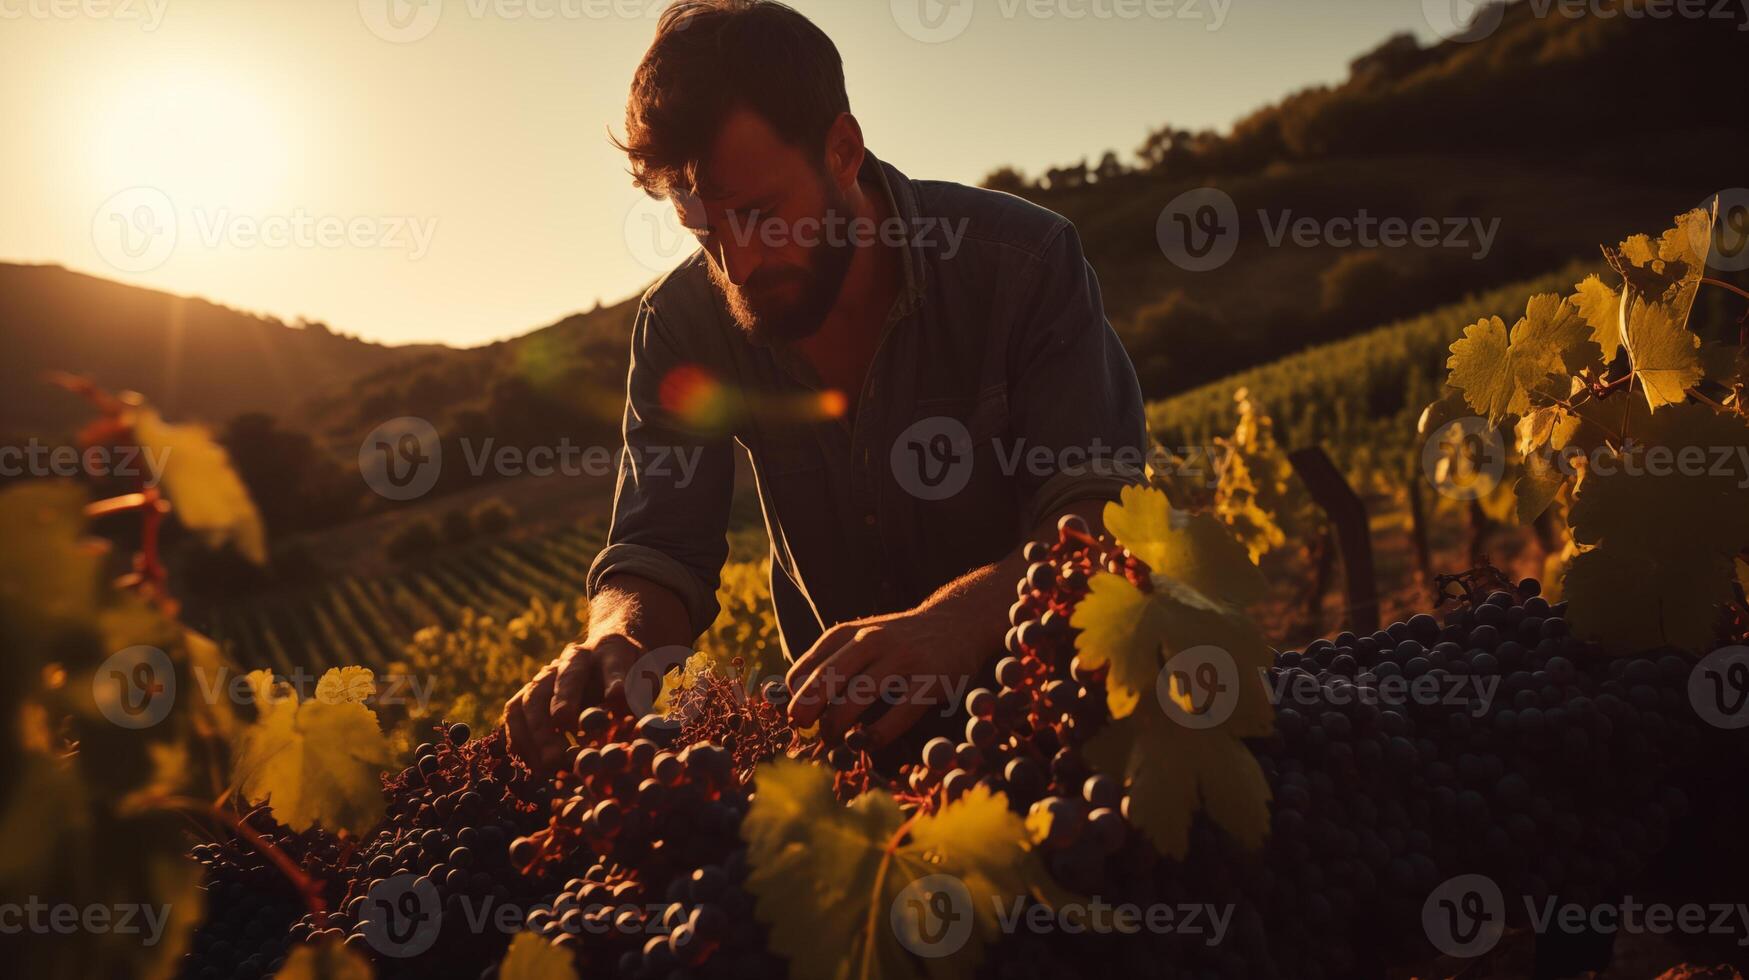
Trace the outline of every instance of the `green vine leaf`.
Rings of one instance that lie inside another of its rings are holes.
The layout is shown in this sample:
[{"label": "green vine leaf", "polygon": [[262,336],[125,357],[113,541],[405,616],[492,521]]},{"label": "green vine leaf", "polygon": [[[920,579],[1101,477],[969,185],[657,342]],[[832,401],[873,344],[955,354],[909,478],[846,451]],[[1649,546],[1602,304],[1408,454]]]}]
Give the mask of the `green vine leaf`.
[{"label": "green vine leaf", "polygon": [[[812,980],[886,980],[923,976],[940,979],[972,976],[982,956],[982,946],[999,932],[998,908],[1026,898],[1056,902],[1060,895],[1034,854],[1023,821],[1009,810],[1005,798],[978,786],[935,813],[907,819],[891,796],[879,791],[863,794],[846,807],[837,802],[827,768],[782,758],[759,767],[756,794],[741,827],[752,869],[747,882],[759,918],[770,926],[772,948],[790,959],[792,976]],[[961,926],[958,945],[917,931],[919,914],[946,901],[952,914],[939,920],[944,927]],[[930,956],[915,955],[922,942],[931,944]]]}]

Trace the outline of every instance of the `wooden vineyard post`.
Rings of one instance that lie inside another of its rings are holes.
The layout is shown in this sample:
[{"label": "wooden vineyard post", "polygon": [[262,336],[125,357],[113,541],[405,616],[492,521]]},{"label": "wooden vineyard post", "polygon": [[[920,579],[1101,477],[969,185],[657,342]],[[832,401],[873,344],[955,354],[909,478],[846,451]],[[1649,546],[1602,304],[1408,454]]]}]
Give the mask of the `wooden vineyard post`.
[{"label": "wooden vineyard post", "polygon": [[1433,579],[1427,517],[1420,487],[1420,467],[1412,468],[1407,488],[1411,517],[1411,532],[1417,563],[1424,583],[1431,583]]},{"label": "wooden vineyard post", "polygon": [[1376,632],[1379,624],[1379,606],[1368,516],[1364,504],[1320,446],[1289,452],[1289,461],[1314,500],[1326,513],[1334,529],[1343,564],[1349,628],[1361,635]]}]

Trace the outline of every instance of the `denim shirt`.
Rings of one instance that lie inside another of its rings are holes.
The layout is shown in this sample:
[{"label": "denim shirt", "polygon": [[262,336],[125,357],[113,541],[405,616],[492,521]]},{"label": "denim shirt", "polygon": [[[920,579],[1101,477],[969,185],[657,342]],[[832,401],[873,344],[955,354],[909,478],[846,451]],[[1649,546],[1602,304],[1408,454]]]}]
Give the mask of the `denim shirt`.
[{"label": "denim shirt", "polygon": [[757,344],[729,317],[700,250],[644,293],[635,320],[611,531],[586,580],[592,598],[611,574],[632,573],[665,586],[684,602],[694,636],[708,629],[720,609],[715,595],[724,561],[738,442],[750,455],[771,548],[771,590],[784,652],[793,661],[836,622],[913,607],[956,576],[1006,557],[1035,526],[1072,503],[1116,497],[1121,486],[1139,480],[1147,442],[1142,399],[1134,369],[1103,312],[1099,285],[1069,220],[1012,195],[945,182],[913,181],[869,153],[859,180],[887,197],[902,254],[903,279],[851,418],[806,408],[826,404],[821,384],[806,360],[787,346]]}]

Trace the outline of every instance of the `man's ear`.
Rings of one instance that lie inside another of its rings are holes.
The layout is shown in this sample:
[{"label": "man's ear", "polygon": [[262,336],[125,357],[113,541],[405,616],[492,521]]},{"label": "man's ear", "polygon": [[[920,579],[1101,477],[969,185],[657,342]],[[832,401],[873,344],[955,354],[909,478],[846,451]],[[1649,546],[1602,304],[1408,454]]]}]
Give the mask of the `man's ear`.
[{"label": "man's ear", "polygon": [[837,117],[826,135],[825,148],[825,164],[827,172],[841,192],[848,193],[855,184],[863,162],[866,150],[860,125],[851,113],[843,112]]}]

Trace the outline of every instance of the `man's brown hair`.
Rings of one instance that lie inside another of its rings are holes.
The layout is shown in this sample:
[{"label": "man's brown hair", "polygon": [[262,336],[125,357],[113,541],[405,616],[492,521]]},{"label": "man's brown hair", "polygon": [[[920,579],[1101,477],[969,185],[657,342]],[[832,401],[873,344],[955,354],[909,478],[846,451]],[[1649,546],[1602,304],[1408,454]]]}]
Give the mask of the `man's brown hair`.
[{"label": "man's brown hair", "polygon": [[654,197],[696,188],[698,167],[731,111],[744,107],[765,119],[785,142],[814,154],[823,154],[826,133],[840,114],[849,111],[841,58],[833,42],[803,15],[777,0],[679,0],[662,13],[653,42],[635,73],[627,108],[626,136],[614,143],[629,155],[634,182]]}]

